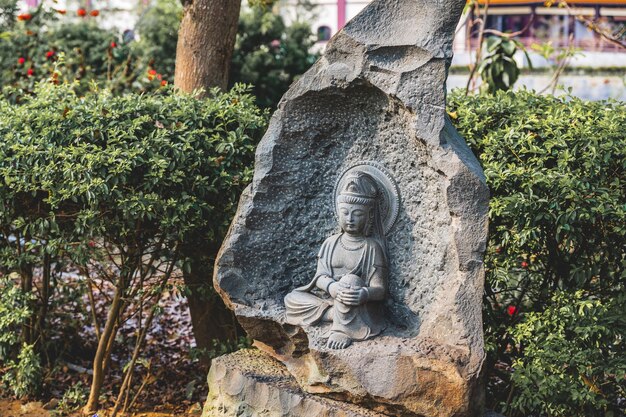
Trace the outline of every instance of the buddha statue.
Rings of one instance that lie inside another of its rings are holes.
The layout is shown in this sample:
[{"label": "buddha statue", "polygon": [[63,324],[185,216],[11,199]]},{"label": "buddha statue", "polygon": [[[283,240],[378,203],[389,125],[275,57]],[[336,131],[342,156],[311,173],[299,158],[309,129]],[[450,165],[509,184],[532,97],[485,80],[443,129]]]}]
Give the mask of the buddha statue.
[{"label": "buddha statue", "polygon": [[285,296],[286,322],[293,325],[312,326],[324,322],[332,322],[326,347],[332,349],[345,349],[354,341],[361,341],[380,334],[384,329],[385,323],[382,311],[382,302],[387,295],[388,279],[388,266],[385,237],[380,210],[381,191],[376,180],[366,172],[357,170],[349,173],[340,183],[339,193],[336,197],[336,213],[341,232],[330,237],[324,241],[318,255],[316,274],[310,283],[291,292]]}]

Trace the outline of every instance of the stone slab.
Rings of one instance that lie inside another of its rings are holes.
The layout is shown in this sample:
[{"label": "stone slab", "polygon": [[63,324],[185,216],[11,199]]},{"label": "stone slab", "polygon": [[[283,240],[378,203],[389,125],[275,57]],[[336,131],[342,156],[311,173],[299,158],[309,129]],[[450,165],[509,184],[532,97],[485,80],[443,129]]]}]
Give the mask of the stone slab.
[{"label": "stone slab", "polygon": [[280,362],[257,350],[244,350],[220,357],[214,360],[208,378],[209,394],[201,417],[385,417],[384,415],[355,405],[303,392],[295,380]]}]

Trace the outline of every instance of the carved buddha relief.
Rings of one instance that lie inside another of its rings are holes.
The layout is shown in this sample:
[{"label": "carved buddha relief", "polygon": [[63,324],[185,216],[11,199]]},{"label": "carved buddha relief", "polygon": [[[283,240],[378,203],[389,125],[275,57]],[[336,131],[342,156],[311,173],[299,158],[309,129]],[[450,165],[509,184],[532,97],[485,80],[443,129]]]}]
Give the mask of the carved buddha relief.
[{"label": "carved buddha relief", "polygon": [[380,334],[386,328],[382,305],[387,296],[389,271],[386,236],[397,218],[399,203],[398,188],[391,176],[382,166],[373,162],[360,162],[343,173],[336,183],[333,202],[340,231],[324,241],[318,255],[317,270],[311,282],[290,292],[285,298],[287,324],[302,326],[314,326],[326,322],[331,323],[327,347],[333,349],[344,349],[354,341],[362,341]]}]

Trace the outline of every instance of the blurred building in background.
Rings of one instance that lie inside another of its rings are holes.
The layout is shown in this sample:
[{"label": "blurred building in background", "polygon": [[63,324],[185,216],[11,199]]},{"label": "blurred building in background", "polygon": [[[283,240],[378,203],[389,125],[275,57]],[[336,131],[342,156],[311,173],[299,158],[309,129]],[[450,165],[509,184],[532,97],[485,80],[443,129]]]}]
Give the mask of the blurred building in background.
[{"label": "blurred building in background", "polygon": [[[626,42],[626,0],[578,0],[570,2],[568,7],[559,7],[556,3],[549,8],[541,1],[515,0],[490,0],[487,12],[487,28],[504,33],[520,33],[515,38],[526,46],[534,67],[551,66],[550,62],[532,49],[538,45],[549,44],[556,50],[573,49],[579,51],[569,61],[569,67],[598,68],[607,68],[626,67],[626,49],[598,33],[600,32]],[[466,24],[458,31],[455,41],[456,63],[461,65],[470,63],[471,57],[467,55],[478,46],[478,31]],[[522,56],[517,56],[520,66],[528,66]],[[479,13],[483,15],[485,8],[485,0],[480,0],[482,6]],[[473,20],[475,12],[471,9],[468,21]],[[589,28],[589,24],[596,25],[597,32]]]},{"label": "blurred building in background", "polygon": [[[544,44],[549,42],[555,49],[573,47],[583,52],[572,59],[571,65],[585,67],[626,67],[626,49],[622,48],[599,35],[588,27],[579,17],[592,21],[602,30],[626,41],[626,0],[578,0],[570,2],[571,8],[558,7],[557,3],[548,8],[544,1],[514,0],[490,0],[487,12],[487,28],[503,32],[521,32],[516,38],[524,44],[530,51],[533,44]],[[320,43],[325,43],[370,2],[366,0],[309,0],[315,7],[312,14],[312,25]],[[452,65],[467,65],[470,61],[470,55],[476,48],[478,41],[478,32],[476,27],[471,27],[466,23],[472,21],[474,10],[469,9],[469,15],[462,19],[455,41],[455,61]],[[284,0],[282,7],[286,9],[299,7],[301,0]],[[531,53],[537,61],[532,63],[540,67],[546,65],[538,54]],[[480,14],[484,13],[486,0],[480,0],[481,7]]]},{"label": "blurred building in background", "polygon": [[78,9],[83,8],[88,11],[97,10],[101,12],[98,23],[105,28],[116,28],[121,31],[132,30],[142,11],[151,4],[151,0],[56,0],[55,2],[43,0],[20,0],[18,3],[22,10],[32,9],[38,7],[43,1],[44,6],[66,11],[68,17],[80,18],[77,14]]},{"label": "blurred building in background", "polygon": [[[620,48],[615,44],[600,36],[588,28],[584,22],[576,17],[586,18],[597,23],[601,29],[613,34],[624,33],[626,25],[626,0],[579,0],[573,1],[570,9],[556,6],[546,7],[543,1],[511,0],[490,0],[487,22],[487,27],[508,33],[522,32],[517,38],[527,46],[537,43],[551,42],[556,47],[564,47],[571,46],[578,47],[586,51],[599,51],[620,52]],[[470,40],[474,42],[478,39],[474,35]]]}]

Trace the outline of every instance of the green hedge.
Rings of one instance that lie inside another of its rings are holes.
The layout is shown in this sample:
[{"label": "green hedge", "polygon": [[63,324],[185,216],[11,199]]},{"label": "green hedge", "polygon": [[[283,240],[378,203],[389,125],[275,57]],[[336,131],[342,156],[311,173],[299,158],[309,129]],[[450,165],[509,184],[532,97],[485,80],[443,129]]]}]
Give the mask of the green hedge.
[{"label": "green hedge", "polygon": [[34,97],[28,97],[20,107],[0,100],[0,194],[5,207],[4,214],[15,213],[2,221],[4,225],[14,225],[17,219],[28,216],[48,220],[47,229],[56,231],[55,223],[70,224],[77,234],[111,232],[110,239],[133,232],[139,223],[145,231],[166,233],[176,239],[183,239],[190,230],[206,227],[207,233],[218,235],[224,230],[242,187],[249,180],[255,144],[250,134],[264,125],[264,119],[243,87],[237,87],[227,94],[215,94],[211,100],[199,100],[190,96],[171,93],[144,95],[131,94],[114,96],[105,92],[92,93],[80,98],[67,85],[58,87],[41,84]]},{"label": "green hedge", "polygon": [[449,115],[482,163],[492,195],[490,206],[490,239],[486,256],[485,328],[488,351],[488,404],[510,416],[616,416],[623,412],[626,393],[626,355],[623,337],[626,332],[626,299],[624,295],[626,276],[626,104],[619,102],[589,102],[571,97],[556,98],[525,91],[484,96],[466,96],[458,90],[449,97]]},{"label": "green hedge", "polygon": [[[43,343],[51,340],[44,325],[61,282],[50,278],[61,265],[84,274],[100,261],[104,271],[113,267],[117,278],[109,278],[128,303],[145,296],[145,285],[156,285],[163,273],[157,265],[175,265],[186,271],[193,260],[185,251],[223,238],[243,188],[251,179],[256,135],[266,124],[266,116],[256,106],[247,88],[237,85],[228,93],[213,92],[210,98],[203,100],[166,88],[152,94],[115,96],[106,91],[89,92],[80,98],[73,86],[42,83],[35,87],[35,95],[24,97],[21,106],[0,99],[0,279],[0,311],[6,308],[16,311],[14,317],[0,320],[0,367],[10,372],[2,379],[14,386],[20,375],[20,352],[36,344],[39,352],[48,349]],[[11,297],[13,283],[6,276],[20,281],[21,293]],[[17,311],[12,302],[23,306]]]}]

